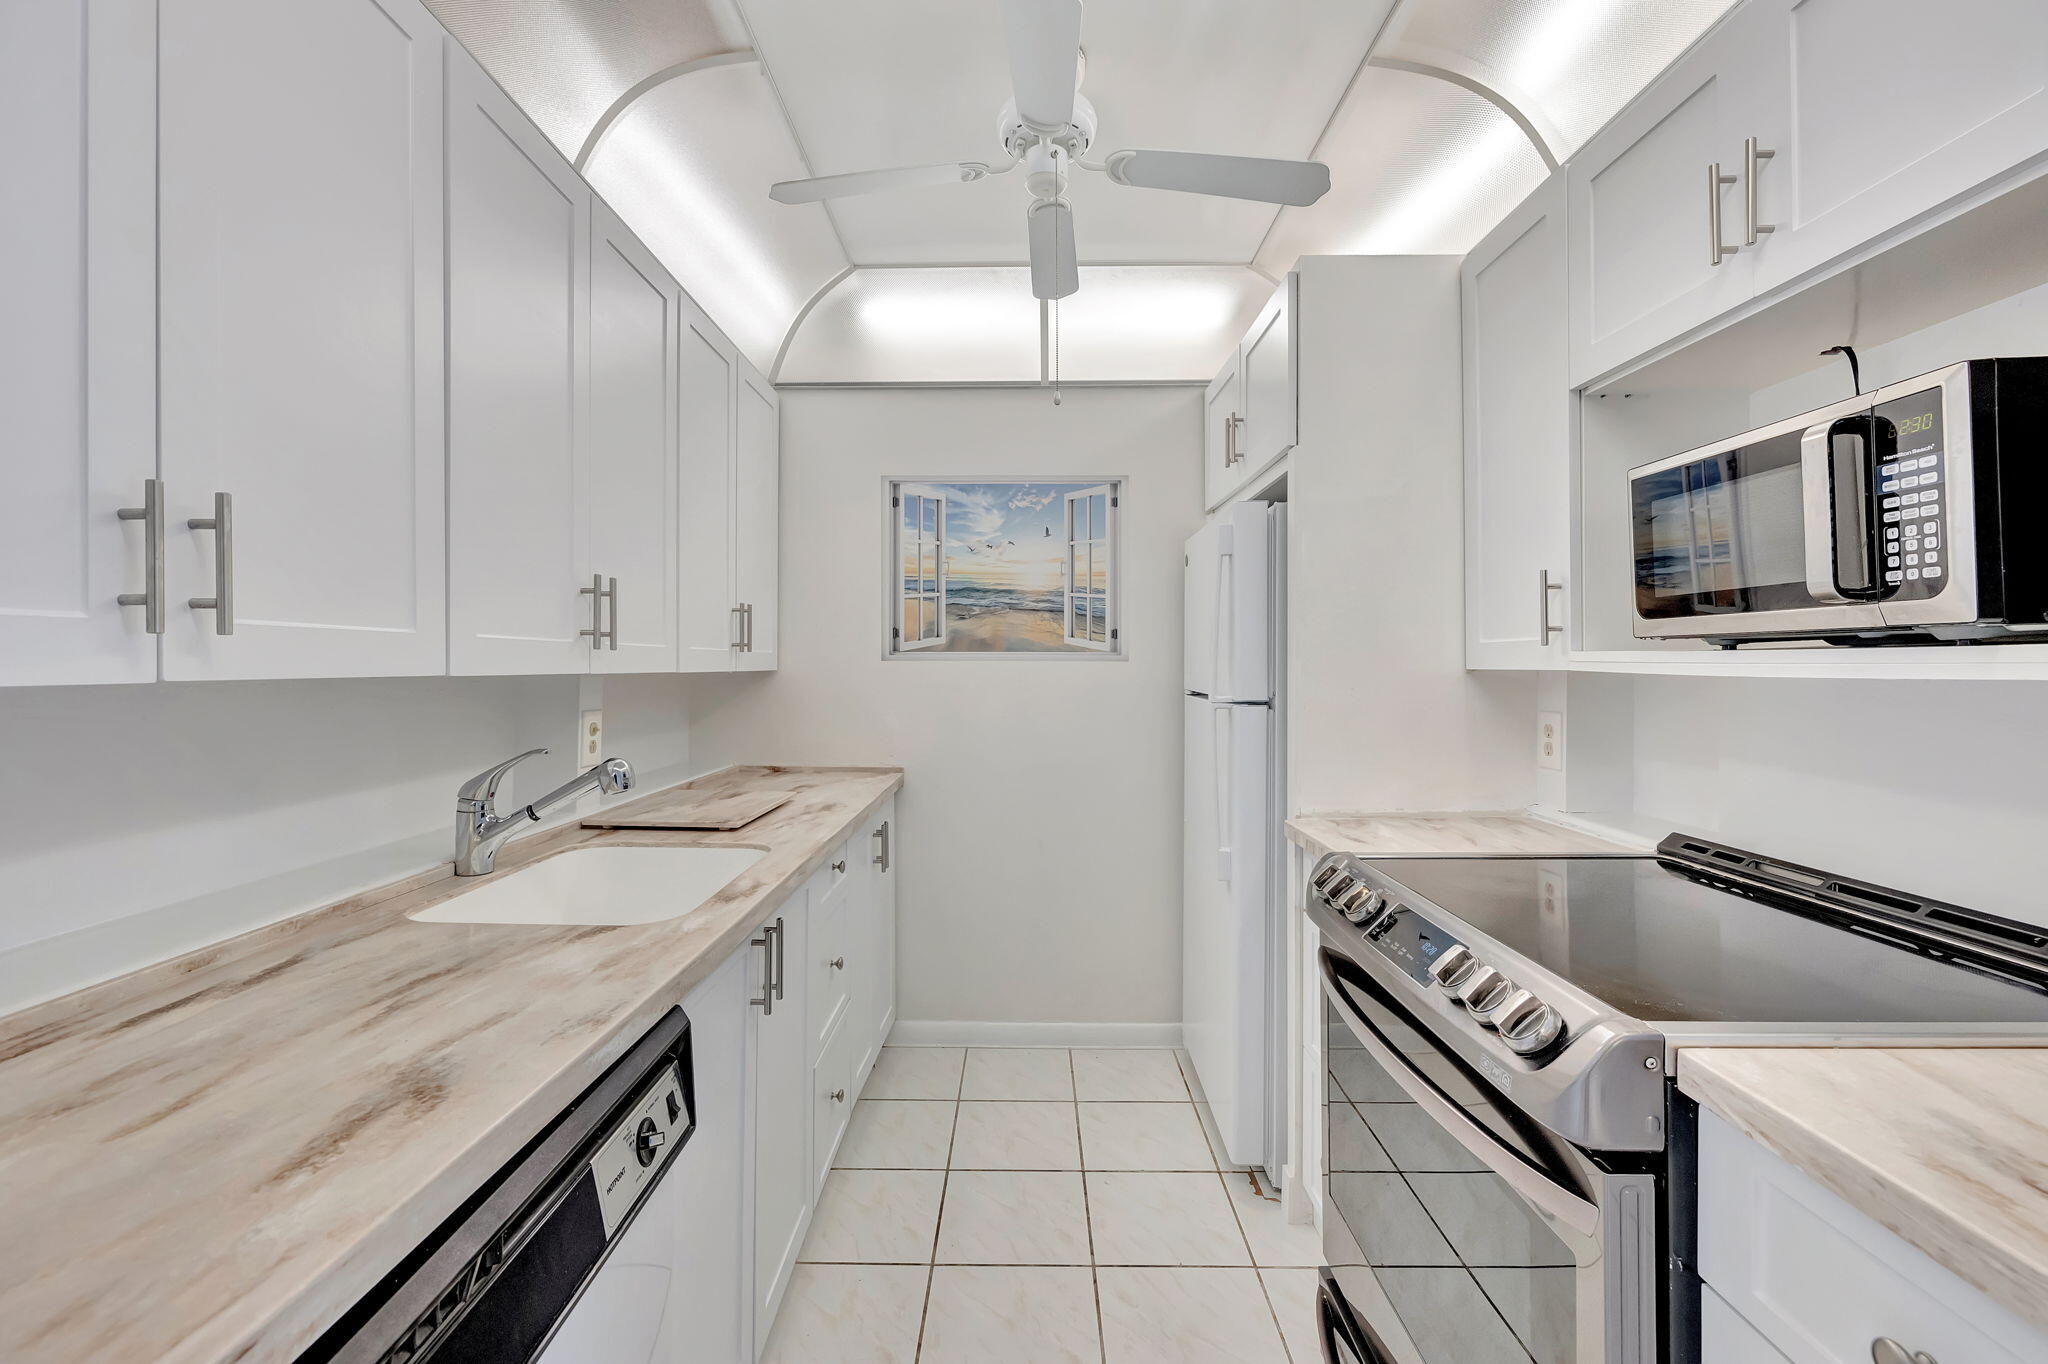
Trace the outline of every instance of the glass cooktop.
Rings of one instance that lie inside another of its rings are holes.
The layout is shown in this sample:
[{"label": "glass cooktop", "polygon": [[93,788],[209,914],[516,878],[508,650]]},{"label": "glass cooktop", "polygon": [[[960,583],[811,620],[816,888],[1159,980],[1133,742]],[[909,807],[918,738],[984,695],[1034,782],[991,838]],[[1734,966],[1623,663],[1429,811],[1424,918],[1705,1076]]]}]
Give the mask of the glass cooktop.
[{"label": "glass cooktop", "polygon": [[1535,859],[1369,859],[1373,868],[1621,1011],[1643,1022],[2048,1024],[2048,994],[1696,881],[1649,857]]}]

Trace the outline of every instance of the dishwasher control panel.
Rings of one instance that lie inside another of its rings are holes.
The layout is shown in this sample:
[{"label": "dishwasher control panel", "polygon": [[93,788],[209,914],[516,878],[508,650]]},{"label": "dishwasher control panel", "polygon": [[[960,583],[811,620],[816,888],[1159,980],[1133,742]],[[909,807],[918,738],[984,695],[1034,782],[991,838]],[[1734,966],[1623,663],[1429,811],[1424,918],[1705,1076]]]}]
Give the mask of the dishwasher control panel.
[{"label": "dishwasher control panel", "polygon": [[677,1067],[672,1062],[638,1097],[600,1145],[588,1164],[598,1197],[606,1238],[612,1236],[633,1208],[641,1192],[655,1180],[691,1128],[693,1118]]}]

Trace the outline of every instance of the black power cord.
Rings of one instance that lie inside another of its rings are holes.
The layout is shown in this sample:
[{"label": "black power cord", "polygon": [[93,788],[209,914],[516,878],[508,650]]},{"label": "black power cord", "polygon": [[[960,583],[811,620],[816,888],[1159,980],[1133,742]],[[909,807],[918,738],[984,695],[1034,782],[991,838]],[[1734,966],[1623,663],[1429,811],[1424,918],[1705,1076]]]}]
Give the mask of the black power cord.
[{"label": "black power cord", "polygon": [[1824,356],[1840,355],[1845,356],[1851,369],[1852,383],[1856,396],[1861,396],[1862,391],[1860,379],[1860,364],[1856,351],[1852,346],[1844,344],[1833,347],[1820,353]]}]

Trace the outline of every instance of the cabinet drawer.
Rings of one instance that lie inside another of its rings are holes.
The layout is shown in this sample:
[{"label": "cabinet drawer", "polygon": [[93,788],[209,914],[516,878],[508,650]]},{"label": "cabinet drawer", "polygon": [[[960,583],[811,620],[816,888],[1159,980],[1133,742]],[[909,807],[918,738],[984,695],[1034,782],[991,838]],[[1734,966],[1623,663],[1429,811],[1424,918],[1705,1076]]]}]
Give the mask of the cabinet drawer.
[{"label": "cabinet drawer", "polygon": [[1701,1293],[1701,1359],[1716,1364],[1789,1364],[1784,1356],[1709,1287]]},{"label": "cabinet drawer", "polygon": [[814,1192],[822,1189],[848,1122],[854,1102],[851,1074],[852,1070],[853,1033],[843,1017],[830,1034],[812,1072],[811,1108],[813,1125]]},{"label": "cabinet drawer", "polygon": [[827,1039],[840,1021],[850,995],[849,979],[853,950],[848,895],[844,886],[829,892],[814,909],[809,928],[808,987],[808,1014],[813,1031],[812,1055],[821,1056]]},{"label": "cabinet drawer", "polygon": [[[1793,1364],[1868,1364],[1874,1340],[1887,1337],[1946,1364],[2033,1364],[2048,1357],[2048,1333],[2038,1332],[1891,1232],[1716,1116],[1703,1111],[1700,1120],[1700,1270],[1705,1282]],[[1710,1347],[1705,1358],[1720,1360]]]}]

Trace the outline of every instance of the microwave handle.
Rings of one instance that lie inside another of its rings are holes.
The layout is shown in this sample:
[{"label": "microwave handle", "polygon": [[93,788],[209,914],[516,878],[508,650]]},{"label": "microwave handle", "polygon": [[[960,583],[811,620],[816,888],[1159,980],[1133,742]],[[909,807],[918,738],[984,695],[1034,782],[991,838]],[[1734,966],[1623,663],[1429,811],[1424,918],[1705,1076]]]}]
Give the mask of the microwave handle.
[{"label": "microwave handle", "polygon": [[1323,949],[1320,962],[1324,994],[1362,1047],[1399,1085],[1413,1103],[1440,1128],[1497,1175],[1525,1202],[1583,1235],[1594,1236],[1600,1229],[1599,1207],[1566,1190],[1493,1135],[1453,1101],[1443,1095],[1431,1081],[1407,1060],[1392,1041],[1382,1035],[1345,997],[1336,980],[1330,951]]},{"label": "microwave handle", "polygon": [[[1881,522],[1869,518],[1873,508],[1849,505],[1849,497],[1866,498],[1870,484],[1875,430],[1869,413],[1808,426],[1801,440],[1802,496],[1806,561],[1806,588],[1815,601],[1829,604],[1876,600],[1884,595],[1879,575],[1875,541]],[[1865,584],[1846,585],[1841,581],[1839,535],[1855,534],[1861,542],[1855,546],[1868,577]],[[1859,448],[1853,480],[1834,477],[1834,440],[1840,433],[1856,436]]]}]

